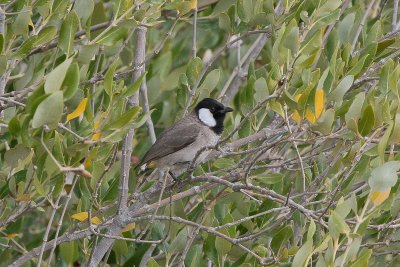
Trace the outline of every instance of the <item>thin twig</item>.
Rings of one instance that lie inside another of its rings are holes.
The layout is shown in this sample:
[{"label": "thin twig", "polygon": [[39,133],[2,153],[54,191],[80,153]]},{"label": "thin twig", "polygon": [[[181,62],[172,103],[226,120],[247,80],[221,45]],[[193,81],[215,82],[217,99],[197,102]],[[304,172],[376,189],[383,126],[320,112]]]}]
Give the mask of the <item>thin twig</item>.
[{"label": "thin twig", "polygon": [[[0,76],[0,96],[4,94],[5,93],[5,89],[7,82],[8,76],[7,71]],[[6,34],[4,33],[5,27],[5,21],[6,17],[2,6],[0,6],[0,35],[2,35]],[[2,119],[4,115],[3,111],[1,109],[0,111],[0,119]],[[4,102],[0,101],[0,107],[4,104],[2,103]],[[4,36],[3,35],[3,40],[4,40]],[[3,43],[2,45],[4,45]]]},{"label": "thin twig", "polygon": [[47,263],[47,266],[50,266],[51,264],[52,257],[56,248],[57,240],[62,226],[63,220],[64,217],[70,200],[71,200],[73,192],[79,176],[75,174],[74,175],[74,179],[69,192],[67,195],[62,212],[60,217],[58,221],[57,227],[54,239],[53,245],[51,250],[49,256]]},{"label": "thin twig", "polygon": [[398,11],[399,0],[394,0],[393,16],[392,19],[392,31],[395,31],[397,29],[398,25],[397,21]]},{"label": "thin twig", "polygon": [[[193,11],[193,28],[192,45],[192,57],[195,58],[197,57],[197,18],[198,12],[197,5]],[[196,4],[197,2],[197,0],[196,0]]]},{"label": "thin twig", "polygon": [[[304,168],[303,160],[299,151],[296,141],[293,141],[293,145],[295,149],[300,165],[301,169],[303,190],[304,193],[306,190],[306,178]],[[293,134],[290,123],[288,117],[287,110],[287,106],[285,106],[284,111],[286,124],[291,135]]]},{"label": "thin twig", "polygon": [[368,16],[372,8],[375,3],[376,0],[371,0],[371,1],[368,6],[366,12],[365,10],[364,16],[363,16],[353,40],[353,42],[351,48],[351,54],[353,54],[353,52],[356,46],[358,39],[359,36],[365,23],[366,19]]},{"label": "thin twig", "polygon": [[45,247],[48,240],[48,238],[53,221],[54,217],[56,212],[59,207],[59,202],[62,196],[62,194],[60,194],[57,198],[55,204],[54,202],[53,208],[45,233],[43,237],[43,240],[39,256],[38,258],[37,267],[40,267],[41,265],[42,260],[44,251],[45,251]]}]

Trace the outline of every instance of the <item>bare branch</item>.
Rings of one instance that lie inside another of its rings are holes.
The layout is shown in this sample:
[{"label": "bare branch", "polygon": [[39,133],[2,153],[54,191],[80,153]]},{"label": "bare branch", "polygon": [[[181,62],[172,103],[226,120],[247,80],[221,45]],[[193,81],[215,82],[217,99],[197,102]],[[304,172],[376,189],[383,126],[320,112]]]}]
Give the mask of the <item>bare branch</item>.
[{"label": "bare branch", "polygon": [[392,20],[392,31],[398,30],[397,29],[398,25],[397,21],[399,0],[395,0],[393,1],[394,3],[393,15]]},{"label": "bare branch", "polygon": [[[53,242],[53,246],[50,252],[50,254],[47,262],[48,264],[48,266],[50,266],[52,258],[53,255],[56,248],[56,245],[59,234],[67,208],[70,200],[71,200],[73,192],[79,176],[75,174],[73,180],[69,193],[67,195],[62,212],[58,222],[56,231],[55,236],[54,238],[55,242]],[[43,250],[45,247],[45,243],[43,243],[42,248]]]},{"label": "bare branch", "polygon": [[45,247],[48,240],[48,238],[53,221],[54,217],[56,212],[59,207],[59,202],[62,196],[62,194],[60,194],[57,198],[55,203],[54,203],[52,211],[45,233],[43,237],[43,242],[41,247],[40,252],[38,259],[37,267],[40,267],[41,265],[42,260],[44,251],[45,251]]},{"label": "bare branch", "polygon": [[370,13],[371,10],[376,1],[377,0],[371,0],[368,6],[366,12],[365,10],[364,16],[363,16],[353,40],[352,47],[351,45],[351,50],[350,50],[352,55],[353,55],[354,57],[353,52],[356,46],[358,39],[359,36],[365,23],[366,19]]},{"label": "bare branch", "polygon": [[197,57],[197,14],[198,12],[197,5],[193,11],[193,28],[192,45],[192,57],[195,58]]}]

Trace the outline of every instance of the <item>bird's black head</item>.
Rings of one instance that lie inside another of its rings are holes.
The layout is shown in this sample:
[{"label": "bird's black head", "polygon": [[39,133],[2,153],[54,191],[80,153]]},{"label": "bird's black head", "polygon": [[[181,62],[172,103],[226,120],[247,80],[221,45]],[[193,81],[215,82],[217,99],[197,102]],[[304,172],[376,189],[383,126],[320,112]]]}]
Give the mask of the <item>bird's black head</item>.
[{"label": "bird's black head", "polygon": [[234,110],[230,107],[226,107],[221,103],[214,99],[210,98],[205,98],[199,102],[195,108],[195,111],[200,121],[212,129],[218,135],[222,133],[224,128],[224,119],[227,112],[231,112]]}]

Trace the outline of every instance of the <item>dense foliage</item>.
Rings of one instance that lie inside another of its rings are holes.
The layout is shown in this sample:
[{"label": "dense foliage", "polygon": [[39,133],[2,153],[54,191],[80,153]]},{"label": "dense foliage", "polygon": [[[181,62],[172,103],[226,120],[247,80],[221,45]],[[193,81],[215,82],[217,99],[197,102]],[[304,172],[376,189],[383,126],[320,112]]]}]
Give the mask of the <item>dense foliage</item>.
[{"label": "dense foliage", "polygon": [[[398,153],[400,137],[399,39],[398,0],[289,0],[114,0],[2,0],[0,14],[0,265],[75,266],[107,263],[111,266],[233,266],[287,265],[301,266],[399,266],[400,206],[398,175],[400,160]],[[176,184],[168,178],[158,181],[147,179],[134,168],[155,139],[164,129],[189,112],[198,100],[209,95],[236,109],[227,117],[224,135],[205,163],[186,174]]]}]

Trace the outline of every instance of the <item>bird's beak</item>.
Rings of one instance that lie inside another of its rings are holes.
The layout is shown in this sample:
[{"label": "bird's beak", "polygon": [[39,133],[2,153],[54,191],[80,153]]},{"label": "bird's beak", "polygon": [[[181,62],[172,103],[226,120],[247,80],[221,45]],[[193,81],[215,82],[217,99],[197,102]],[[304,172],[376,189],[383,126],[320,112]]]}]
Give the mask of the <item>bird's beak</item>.
[{"label": "bird's beak", "polygon": [[234,111],[231,107],[225,107],[224,109],[224,113],[226,113]]}]

